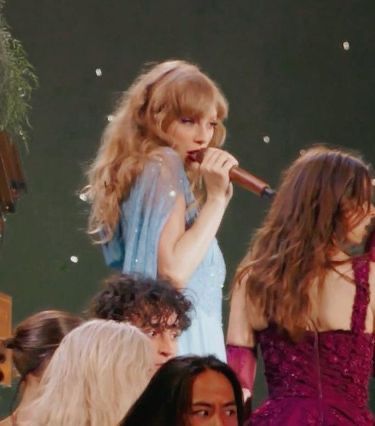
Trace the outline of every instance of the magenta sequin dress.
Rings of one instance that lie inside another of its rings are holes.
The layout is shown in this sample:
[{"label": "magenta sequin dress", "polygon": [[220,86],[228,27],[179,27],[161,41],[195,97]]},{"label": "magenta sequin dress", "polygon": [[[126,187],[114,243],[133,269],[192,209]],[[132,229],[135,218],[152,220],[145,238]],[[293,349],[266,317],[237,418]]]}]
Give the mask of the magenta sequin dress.
[{"label": "magenta sequin dress", "polygon": [[363,257],[354,261],[353,266],[356,285],[356,293],[352,313],[351,330],[335,330],[323,332],[308,332],[302,341],[294,344],[284,335],[277,332],[276,327],[272,326],[259,332],[257,336],[260,345],[265,366],[265,373],[269,393],[269,397],[252,415],[247,425],[256,426],[303,426],[307,425],[342,426],[352,425],[361,426],[375,425],[374,417],[368,408],[368,386],[373,367],[373,358],[374,334],[365,333],[365,322],[367,309],[369,302],[369,258]]}]

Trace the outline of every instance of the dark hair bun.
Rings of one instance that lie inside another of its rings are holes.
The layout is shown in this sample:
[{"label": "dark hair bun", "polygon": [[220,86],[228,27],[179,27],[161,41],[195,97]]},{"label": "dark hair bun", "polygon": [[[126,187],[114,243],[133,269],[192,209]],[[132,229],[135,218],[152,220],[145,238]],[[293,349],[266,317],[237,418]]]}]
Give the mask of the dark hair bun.
[{"label": "dark hair bun", "polygon": [[8,349],[15,349],[16,347],[16,343],[14,338],[12,336],[11,338],[5,339],[2,342],[4,346]]}]

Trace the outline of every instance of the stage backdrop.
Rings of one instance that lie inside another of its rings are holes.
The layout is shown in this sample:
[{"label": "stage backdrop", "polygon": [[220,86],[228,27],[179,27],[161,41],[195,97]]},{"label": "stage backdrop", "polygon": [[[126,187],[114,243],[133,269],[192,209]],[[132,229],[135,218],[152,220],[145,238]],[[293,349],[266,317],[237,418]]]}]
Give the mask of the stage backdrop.
[{"label": "stage backdrop", "polygon": [[[116,0],[9,0],[4,12],[15,36],[21,40],[39,77],[40,87],[33,97],[31,119],[32,126],[29,150],[21,149],[29,192],[18,202],[16,214],[8,217],[5,237],[1,246],[0,271],[0,290],[14,296],[14,323],[32,313],[48,307],[81,312],[108,272],[103,263],[99,249],[91,245],[85,233],[87,211],[77,192],[85,182],[83,176],[86,164],[96,152],[100,135],[117,97],[131,82],[145,62],[181,58],[196,62],[220,84],[230,103],[226,148],[238,157],[242,165],[276,186],[282,169],[305,147],[315,141],[324,141],[361,151],[371,163],[375,161],[375,98],[373,94],[375,83],[375,5],[374,1],[330,0],[244,0],[240,1]],[[220,240],[228,266],[228,284],[238,262],[244,254],[250,237],[264,216],[268,203],[238,188],[220,231]],[[2,389],[0,393],[0,414],[6,415],[13,391]],[[255,394],[255,405],[265,396],[264,379],[259,369]]]}]

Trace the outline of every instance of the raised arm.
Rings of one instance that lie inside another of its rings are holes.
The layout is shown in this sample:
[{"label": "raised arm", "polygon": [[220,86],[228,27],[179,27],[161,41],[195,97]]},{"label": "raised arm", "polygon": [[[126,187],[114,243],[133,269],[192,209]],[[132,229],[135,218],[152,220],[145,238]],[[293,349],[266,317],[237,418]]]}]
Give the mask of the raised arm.
[{"label": "raised arm", "polygon": [[217,232],[229,201],[232,195],[232,186],[229,181],[229,171],[237,162],[231,155],[222,150],[209,148],[201,165],[197,166],[205,182],[207,193],[207,198],[192,226],[186,231],[185,217],[186,207],[184,198],[180,195],[177,199],[162,231],[160,237],[158,251],[158,274],[167,277],[179,287],[184,287],[190,277],[204,257]]}]

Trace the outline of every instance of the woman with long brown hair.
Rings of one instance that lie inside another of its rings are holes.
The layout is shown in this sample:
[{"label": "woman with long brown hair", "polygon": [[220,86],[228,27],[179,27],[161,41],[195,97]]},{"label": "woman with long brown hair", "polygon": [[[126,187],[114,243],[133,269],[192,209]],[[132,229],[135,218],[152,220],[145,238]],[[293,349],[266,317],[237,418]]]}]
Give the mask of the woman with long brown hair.
[{"label": "woman with long brown hair", "polygon": [[[259,345],[263,356],[269,393],[269,399],[252,414],[250,425],[372,425],[373,418],[367,407],[369,379],[372,367],[375,309],[375,269],[369,255],[354,255],[355,249],[364,245],[374,227],[375,209],[372,202],[373,188],[369,167],[358,157],[342,150],[319,146],[306,150],[284,173],[281,185],[262,226],[255,234],[247,254],[239,266],[234,279],[228,338],[229,363],[235,367],[242,379],[242,386],[252,391],[255,361],[254,348]],[[248,369],[240,371],[244,364]]]},{"label": "woman with long brown hair", "polygon": [[[99,151],[88,172],[89,185],[86,192],[91,203],[91,212],[89,222],[89,233],[99,237],[108,265],[119,269],[125,273],[140,273],[153,278],[161,277],[169,279],[177,288],[183,289],[192,300],[195,308],[191,326],[179,339],[179,353],[203,355],[212,353],[225,360],[225,350],[221,319],[222,287],[225,276],[225,266],[222,254],[216,240],[216,234],[233,191],[229,178],[229,170],[238,163],[232,156],[220,148],[225,138],[225,128],[223,122],[227,115],[227,102],[216,84],[195,65],[179,60],[158,63],[139,76],[122,98],[103,134]],[[200,165],[189,160],[192,153],[202,149],[207,149],[203,161]]]},{"label": "woman with long brown hair", "polygon": [[40,389],[40,383],[42,375],[49,363],[51,358],[64,337],[72,330],[81,324],[83,320],[77,316],[63,311],[49,310],[39,312],[28,317],[17,325],[11,338],[7,339],[4,343],[7,348],[12,350],[12,359],[15,367],[20,376],[16,394],[18,398],[18,405],[15,411],[7,418],[0,422],[1,426],[15,426],[23,424],[29,419],[31,413],[29,406],[36,397]]}]

